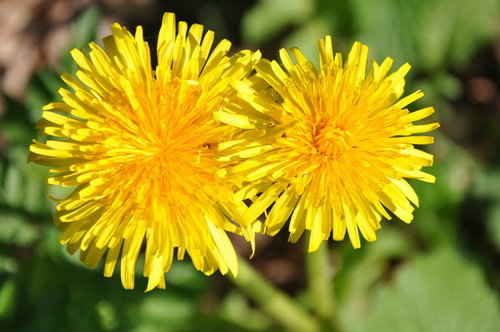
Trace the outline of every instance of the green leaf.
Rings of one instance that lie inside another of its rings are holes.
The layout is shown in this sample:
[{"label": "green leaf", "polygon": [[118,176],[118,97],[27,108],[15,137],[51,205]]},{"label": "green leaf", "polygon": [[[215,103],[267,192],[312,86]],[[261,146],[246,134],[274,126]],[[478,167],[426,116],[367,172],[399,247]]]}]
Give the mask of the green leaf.
[{"label": "green leaf", "polygon": [[496,331],[500,323],[500,311],[498,300],[493,292],[486,283],[482,274],[478,267],[469,262],[464,261],[454,249],[442,249],[430,254],[420,256],[398,271],[393,282],[380,287],[371,306],[372,310],[367,317],[356,330],[365,332],[390,330],[395,331],[416,332],[424,331],[428,332],[457,331],[465,332]]},{"label": "green leaf", "polygon": [[474,0],[410,0],[406,1],[392,0],[380,0],[375,2],[368,0],[353,0],[355,23],[358,29],[358,38],[374,49],[377,57],[391,56],[396,60],[395,64],[399,65],[407,61],[419,69],[431,73],[445,69],[453,65],[459,66],[465,64],[484,42],[492,38],[495,31],[494,27],[499,18],[499,2],[495,0],[483,0],[479,6]]},{"label": "green leaf", "polygon": [[[498,26],[498,22],[500,18],[500,2],[496,0],[491,0],[481,1],[480,6],[476,1],[470,0],[461,0],[461,5],[456,8],[456,17],[453,36],[450,47],[450,57],[452,62],[460,66],[465,64],[470,59],[474,52],[486,42],[492,39]],[[456,3],[452,1],[452,6]]]},{"label": "green leaf", "polygon": [[378,62],[382,61],[385,57],[389,56],[395,60],[394,67],[400,66],[405,62],[409,62],[413,65],[416,61],[412,36],[413,29],[412,24],[415,20],[418,13],[414,13],[414,17],[408,17],[405,9],[408,5],[409,1],[399,2],[396,3],[392,0],[380,0],[375,2],[367,0],[353,0],[353,9],[354,19],[352,24],[357,27],[357,34],[356,38],[370,47],[370,57],[374,59]]},{"label": "green leaf", "polygon": [[31,119],[28,111],[25,106],[10,98],[6,98],[6,114],[2,117],[0,117],[0,131],[2,138],[8,142],[7,149],[14,145],[19,145],[28,146],[36,132],[34,127],[34,123]]},{"label": "green leaf", "polygon": [[0,318],[5,318],[10,317],[13,312],[15,305],[16,285],[12,277],[6,281],[0,287]]},{"label": "green leaf", "polygon": [[10,252],[6,252],[5,254],[0,254],[0,273],[7,273],[12,274],[18,272],[19,268],[19,263],[16,259],[16,258],[10,256]]},{"label": "green leaf", "polygon": [[44,167],[27,163],[26,158],[28,148],[20,145],[9,146],[8,155],[8,162],[6,165],[5,175],[0,173],[0,201],[19,213],[48,213],[50,207],[48,202],[47,193],[47,172]]},{"label": "green leaf", "polygon": [[25,192],[23,202],[23,206],[26,211],[32,213],[43,213],[49,215],[51,212],[48,196],[47,180],[48,174],[46,168],[42,166],[31,163],[26,166],[24,171],[25,183]]},{"label": "green leaf", "polygon": [[314,3],[312,0],[260,0],[255,6],[246,12],[242,22],[242,32],[244,41],[255,44],[259,44],[275,36],[281,32],[289,25],[298,23],[309,17],[313,11]]},{"label": "green leaf", "polygon": [[355,21],[354,6],[354,1],[341,1],[321,0],[317,0],[316,3],[315,14],[321,18],[325,23],[329,25],[331,33],[336,40],[337,36],[351,38],[354,32],[358,27]]},{"label": "green leaf", "polygon": [[226,295],[219,307],[219,315],[228,321],[245,330],[265,331],[270,330],[271,322],[267,316],[257,309],[251,307],[249,302],[243,294],[235,290],[233,290]]},{"label": "green leaf", "polygon": [[140,320],[140,323],[137,330],[142,331],[165,329],[164,331],[177,331],[179,327],[187,325],[188,321],[195,315],[196,309],[195,303],[191,299],[172,293],[157,292],[157,293],[148,294],[148,296],[144,298],[137,312],[137,316]]},{"label": "green leaf", "polygon": [[500,169],[496,168],[489,170],[485,170],[477,173],[474,179],[473,196],[477,202],[483,202],[486,216],[486,235],[498,252],[500,252],[500,197],[497,189],[500,188]]},{"label": "green leaf", "polygon": [[195,269],[193,267],[192,263],[188,260],[184,261],[174,261],[169,271],[166,275],[166,280],[167,284],[178,287],[195,292],[200,291],[206,288],[209,282],[206,276]]},{"label": "green leaf", "polygon": [[497,251],[500,252],[500,202],[498,202],[493,208],[489,210],[487,224],[488,233],[489,237],[493,243]]},{"label": "green leaf", "polygon": [[402,223],[399,221],[384,221],[382,227],[377,233],[377,241],[370,243],[366,243],[362,245],[361,249],[353,251],[350,243],[342,248],[342,251],[337,253],[340,257],[335,260],[341,261],[341,267],[334,281],[336,294],[338,301],[339,319],[344,326],[348,326],[354,321],[359,321],[364,318],[367,307],[371,299],[371,291],[376,283],[383,278],[387,271],[392,269],[391,262],[400,260],[411,255],[415,250],[414,245],[411,238],[402,231],[413,225],[401,225],[401,227],[397,227],[396,223]]},{"label": "green leaf", "polygon": [[33,75],[27,88],[25,100],[26,106],[29,111],[31,121],[34,123],[40,119],[43,106],[57,99],[58,99],[57,90],[64,84],[57,74],[47,68],[42,68]]},{"label": "green leaf", "polygon": [[3,188],[1,188],[1,196],[3,197],[2,201],[4,201],[9,205],[13,207],[20,207],[23,201],[23,172],[13,165],[8,167],[5,175]]},{"label": "green leaf", "polygon": [[39,235],[39,231],[36,226],[27,222],[25,217],[18,214],[10,213],[3,213],[2,217],[2,221],[0,224],[0,242],[5,243],[10,243],[14,244],[18,246],[27,246],[31,244],[38,239]]},{"label": "green leaf", "polygon": [[113,304],[105,300],[100,300],[96,305],[96,309],[102,329],[106,331],[111,330],[115,330],[119,325],[116,309]]}]

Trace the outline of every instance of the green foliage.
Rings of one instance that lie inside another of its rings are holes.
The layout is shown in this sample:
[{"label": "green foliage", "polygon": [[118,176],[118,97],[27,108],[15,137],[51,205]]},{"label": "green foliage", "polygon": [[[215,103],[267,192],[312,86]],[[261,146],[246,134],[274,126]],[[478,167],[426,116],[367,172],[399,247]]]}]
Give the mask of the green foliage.
[{"label": "green foliage", "polygon": [[[319,0],[315,4],[307,0],[282,1],[278,0],[260,0],[252,9],[247,12],[243,24],[243,36],[248,42],[263,43],[289,28],[299,25],[296,32],[284,44],[290,46],[290,40],[296,41],[296,46],[310,45],[309,38],[320,39],[325,32],[332,34],[335,38],[342,37],[356,38],[372,47],[374,57],[379,59],[389,55],[395,59],[397,64],[407,61],[420,69],[430,73],[438,71],[450,65],[464,65],[478,48],[493,37],[495,24],[500,8],[498,1],[494,0],[483,1],[480,6],[469,0],[411,0],[407,1],[389,0],[372,1],[366,0],[339,1]],[[313,29],[316,33],[304,33]],[[319,25],[322,28],[312,28]]]},{"label": "green foliage", "polygon": [[5,281],[4,281],[0,288],[0,319],[8,317],[13,313],[15,307],[16,301],[15,302],[16,286],[14,280],[11,278]]},{"label": "green foliage", "polygon": [[225,297],[219,308],[219,314],[225,319],[235,324],[239,329],[251,331],[265,331],[270,329],[271,325],[269,318],[257,309],[251,307],[250,304],[244,295],[234,289]]},{"label": "green foliage", "polygon": [[[370,306],[372,289],[392,268],[392,264],[406,257],[411,257],[415,252],[416,248],[410,237],[399,228],[395,228],[396,225],[386,225],[377,234],[378,240],[371,244],[366,243],[360,250],[355,251],[348,245],[342,245],[338,258],[337,266],[341,266],[339,273],[335,277],[335,281],[338,303],[339,318],[342,326],[353,327],[357,326],[352,322],[359,322],[364,320],[366,315],[366,311]],[[348,332],[352,329],[346,329]]]},{"label": "green foliage", "polygon": [[454,249],[444,249],[425,255],[419,256],[409,263],[400,268],[391,284],[380,286],[376,292],[372,306],[372,311],[356,331],[378,331],[385,330],[389,327],[395,331],[430,331],[474,331],[492,332],[496,330],[500,324],[499,307],[498,300],[485,283],[484,277],[477,266],[462,259]]},{"label": "green foliage", "polygon": [[255,44],[261,43],[268,39],[275,37],[278,34],[283,32],[288,25],[300,23],[306,19],[312,11],[314,5],[312,0],[261,0],[251,9],[247,12],[242,23],[242,33],[244,38],[249,42]]},{"label": "green foliage", "polygon": [[30,120],[35,123],[40,117],[42,107],[52,101],[59,99],[57,92],[63,85],[63,81],[59,78],[57,74],[46,68],[42,68],[35,73],[32,77],[26,92],[26,98],[25,105],[30,112]]},{"label": "green foliage", "polygon": [[436,141],[436,156],[435,165],[427,171],[437,177],[436,184],[431,185],[417,181],[412,181],[412,185],[419,194],[420,200],[420,206],[415,212],[415,221],[411,226],[420,234],[419,238],[429,246],[454,243],[457,239],[458,227],[457,221],[460,213],[460,207],[466,199],[466,195],[471,188],[474,175],[479,171],[478,167],[468,153],[448,139],[444,136],[437,134]]},{"label": "green foliage", "polygon": [[500,205],[497,201],[497,203],[488,213],[488,233],[491,240],[494,244],[497,251],[500,251]]},{"label": "green foliage", "polygon": [[[100,16],[100,10],[96,7],[90,7],[77,19],[74,25],[70,42],[61,54],[60,64],[57,71],[61,72],[72,73],[76,71],[76,64],[71,56],[70,51],[75,48],[81,49],[82,48],[86,48],[90,42],[95,41],[97,27]],[[50,90],[55,92],[56,90]]]},{"label": "green foliage", "polygon": [[483,170],[477,173],[473,179],[475,185],[474,187],[474,191],[471,196],[474,201],[481,203],[481,207],[485,210],[483,212],[486,219],[486,223],[485,232],[492,247],[495,248],[497,252],[500,252],[500,197],[499,193],[500,183],[500,168],[496,168],[491,170]]},{"label": "green foliage", "polygon": [[[397,64],[411,62],[416,78],[410,80],[413,86],[426,92],[425,105],[435,105],[442,128],[431,151],[436,156],[435,165],[428,172],[437,176],[436,184],[411,182],[421,200],[413,224],[405,225],[399,221],[385,221],[375,243],[363,243],[361,250],[353,250],[348,242],[333,244],[334,286],[340,324],[345,331],[493,331],[500,325],[497,293],[500,286],[500,273],[495,263],[500,251],[500,166],[498,162],[479,160],[463,141],[454,140],[447,136],[447,128],[458,115],[454,109],[457,102],[464,103],[462,76],[476,54],[486,45],[493,48],[494,25],[500,18],[498,0],[485,0],[479,4],[471,0],[381,0],[377,1],[281,0],[260,0],[243,15],[242,27],[228,26],[231,31],[241,30],[243,43],[269,51],[269,56],[275,58],[279,46],[298,46],[312,61],[317,61],[317,40],[328,33],[333,35],[336,50],[345,52],[356,39],[370,46],[370,57],[379,61],[390,55]],[[58,241],[60,233],[52,224],[53,205],[46,196],[64,197],[69,189],[47,186],[46,168],[26,163],[29,144],[36,135],[35,124],[44,105],[59,98],[57,91],[63,84],[59,72],[73,73],[76,68],[68,50],[84,47],[94,39],[100,16],[98,8],[92,8],[75,21],[70,44],[63,51],[57,72],[43,67],[32,76],[23,103],[5,96],[5,113],[0,119],[0,331],[281,331],[282,327],[240,291],[231,287],[218,276],[207,277],[194,269],[189,261],[176,262],[167,275],[167,291],[157,290],[144,294],[145,280],[138,275],[136,289],[130,292],[123,289],[118,276],[109,279],[102,277],[102,266],[90,272],[77,258],[68,255]],[[308,308],[312,306],[300,260],[293,257],[300,282],[287,289],[290,298]],[[188,0],[182,7],[189,11],[200,3]],[[210,5],[212,12],[227,2],[217,1]],[[498,126],[493,125],[480,131],[497,130]]]},{"label": "green foliage", "polygon": [[354,13],[358,14],[359,38],[375,48],[377,56],[385,56],[389,54],[398,61],[407,61],[422,70],[432,73],[452,65],[463,65],[480,46],[493,35],[493,27],[498,16],[499,4],[496,0],[483,1],[480,6],[469,0],[428,0],[420,1],[412,0],[408,1],[384,0],[375,2],[366,0],[354,0],[355,8]]}]

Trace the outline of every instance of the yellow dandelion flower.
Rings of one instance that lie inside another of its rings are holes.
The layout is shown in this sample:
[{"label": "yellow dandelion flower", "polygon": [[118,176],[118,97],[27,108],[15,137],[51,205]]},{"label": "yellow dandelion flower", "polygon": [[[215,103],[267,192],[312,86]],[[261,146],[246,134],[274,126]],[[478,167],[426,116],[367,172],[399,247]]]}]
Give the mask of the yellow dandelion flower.
[{"label": "yellow dandelion flower", "polygon": [[225,231],[242,232],[252,241],[250,229],[238,215],[246,206],[232,201],[233,186],[214,174],[221,167],[216,158],[217,143],[233,135],[234,128],[214,120],[213,112],[219,109],[228,92],[231,82],[240,80],[250,72],[260,54],[243,51],[229,58],[230,41],[223,40],[211,51],[215,33],[211,31],[203,32],[203,26],[195,24],[190,27],[184,22],[176,23],[175,14],[165,13],[158,39],[158,66],[152,69],[149,45],[144,42],[142,28],[138,26],[134,36],[119,24],[112,25],[112,35],[103,40],[104,49],[91,42],[89,54],[73,49],[72,54],[78,66],[77,79],[64,73],[62,79],[74,90],[59,89],[62,101],[45,105],[39,126],[44,134],[54,136],[45,143],[34,141],[30,148],[30,160],[51,167],[52,176],[48,183],[66,187],[77,186],[67,199],[57,199],[55,223],[62,232],[61,241],[70,253],[80,250],[80,259],[92,269],[105,254],[104,275],[111,276],[119,259],[122,283],[127,290],[133,288],[136,262],[144,241],[145,247],[144,276],[148,277],[148,289],[165,287],[164,273],[169,270],[175,254],[180,261],[187,252],[196,268],[209,275],[215,271],[237,273],[237,257]]},{"label": "yellow dandelion flower", "polygon": [[257,74],[244,82],[235,84],[240,100],[226,105],[224,110],[217,113],[218,120],[246,130],[242,135],[220,146],[222,157],[236,164],[220,173],[229,178],[238,179],[242,188],[235,194],[238,199],[250,199],[253,203],[243,217],[252,221],[268,211],[263,231],[272,235],[278,232],[289,218],[290,241],[296,242],[306,229],[310,231],[309,251],[314,251],[332,234],[334,240],[344,240],[346,231],[355,249],[360,247],[359,230],[366,240],[374,242],[382,217],[391,219],[391,213],[408,223],[412,221],[414,208],[411,203],[418,206],[418,197],[405,178],[434,182],[435,178],[420,169],[432,165],[433,156],[413,146],[433,143],[433,137],[413,135],[430,131],[439,127],[438,123],[418,124],[412,123],[428,117],[434,110],[430,107],[411,112],[405,107],[424,95],[419,90],[403,98],[404,77],[411,67],[407,63],[389,75],[392,59],[387,58],[380,64],[373,62],[370,72],[366,75],[368,47],[357,42],[353,46],[344,64],[340,53],[334,54],[330,35],[318,43],[320,50],[320,67],[319,71],[298,49],[291,49],[295,62],[286,50],[279,51],[282,65],[263,59],[256,65]]}]

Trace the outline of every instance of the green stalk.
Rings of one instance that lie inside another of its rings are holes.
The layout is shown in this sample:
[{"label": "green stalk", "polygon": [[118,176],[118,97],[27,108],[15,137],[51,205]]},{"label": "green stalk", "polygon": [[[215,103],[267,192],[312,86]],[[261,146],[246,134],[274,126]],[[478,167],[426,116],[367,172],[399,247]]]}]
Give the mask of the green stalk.
[{"label": "green stalk", "polygon": [[318,322],[305,310],[301,307],[292,299],[284,293],[275,287],[242,258],[240,256],[239,261],[239,272],[237,278],[230,278],[239,288],[244,293],[258,304],[267,313],[278,322],[287,330],[292,331],[315,332],[321,330]]},{"label": "green stalk", "polygon": [[333,271],[329,255],[328,247],[326,243],[325,243],[320,246],[318,250],[312,253],[306,253],[306,264],[308,279],[308,288],[312,306],[314,311],[320,319],[322,323],[323,329],[331,331],[335,325],[335,318],[336,306],[333,287]]}]

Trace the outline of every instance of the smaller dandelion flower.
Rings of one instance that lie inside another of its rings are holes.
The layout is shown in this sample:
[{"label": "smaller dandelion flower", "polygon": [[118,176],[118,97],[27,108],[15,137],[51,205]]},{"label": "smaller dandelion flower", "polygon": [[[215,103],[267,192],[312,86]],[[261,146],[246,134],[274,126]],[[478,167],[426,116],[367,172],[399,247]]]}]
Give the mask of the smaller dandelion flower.
[{"label": "smaller dandelion flower", "polygon": [[279,51],[282,65],[263,59],[256,65],[257,74],[250,79],[235,84],[241,100],[226,105],[225,110],[216,113],[217,119],[247,131],[237,138],[221,145],[221,154],[235,165],[223,171],[225,177],[239,179],[242,188],[235,194],[238,199],[249,199],[254,201],[243,217],[253,220],[268,211],[264,231],[272,235],[279,231],[289,218],[290,241],[296,242],[306,229],[310,231],[309,251],[315,251],[322,242],[332,235],[334,240],[342,240],[347,232],[354,248],[360,247],[359,231],[367,241],[375,241],[382,217],[391,219],[391,213],[407,223],[412,221],[414,208],[411,203],[418,206],[418,197],[406,179],[416,179],[434,183],[435,177],[422,171],[422,167],[432,165],[433,156],[418,149],[414,145],[433,143],[433,137],[413,135],[434,130],[439,124],[413,124],[435,112],[431,106],[410,113],[406,106],[424,95],[420,90],[402,98],[405,82],[404,77],[411,67],[407,63],[389,75],[392,60],[388,57],[380,64],[373,62],[370,72],[366,74],[368,48],[356,41],[344,63],[340,53],[334,54],[330,36],[320,41],[320,67],[319,71],[298,49],[292,49],[295,62],[285,50]]},{"label": "smaller dandelion flower", "polygon": [[181,260],[187,252],[196,268],[208,274],[216,271],[237,273],[236,255],[225,231],[244,233],[249,240],[253,240],[250,228],[239,216],[245,205],[232,202],[233,185],[215,175],[220,166],[216,154],[217,144],[233,135],[234,128],[217,122],[212,116],[228,95],[230,83],[247,76],[259,55],[244,51],[228,58],[230,43],[224,39],[211,52],[214,36],[212,30],[203,34],[203,26],[196,24],[189,27],[184,21],[177,24],[173,13],[166,13],[159,34],[157,51],[158,65],[152,69],[149,46],[143,39],[142,28],[138,27],[134,36],[118,24],[112,25],[112,35],[104,40],[104,49],[91,42],[89,55],[75,49],[71,52],[79,68],[75,78],[69,75],[61,76],[73,91],[61,89],[62,101],[45,105],[39,126],[44,134],[54,136],[43,143],[35,141],[30,148],[30,160],[51,167],[52,176],[48,183],[64,186],[77,186],[66,199],[57,199],[55,223],[62,232],[61,240],[71,254],[79,249],[81,261],[93,268],[105,254],[104,274],[111,277],[117,263],[121,258],[121,277],[124,288],[134,288],[135,263],[144,244],[145,248],[144,274],[148,279],[147,290],[165,287],[164,273],[169,270],[175,255]]}]

